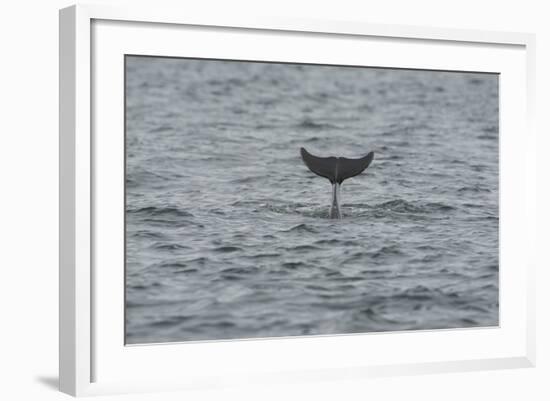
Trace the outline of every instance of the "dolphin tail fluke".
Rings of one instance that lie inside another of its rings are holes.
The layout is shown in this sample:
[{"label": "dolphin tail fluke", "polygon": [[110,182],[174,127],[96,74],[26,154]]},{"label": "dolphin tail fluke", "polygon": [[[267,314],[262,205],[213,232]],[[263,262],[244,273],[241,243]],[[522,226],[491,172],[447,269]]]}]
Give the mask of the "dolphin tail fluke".
[{"label": "dolphin tail fluke", "polygon": [[363,172],[370,164],[374,157],[374,152],[370,152],[364,157],[356,159],[350,159],[342,157],[320,157],[312,155],[305,149],[301,147],[301,156],[306,166],[314,173],[320,176],[328,179],[333,183],[341,184],[345,179],[353,177]]}]

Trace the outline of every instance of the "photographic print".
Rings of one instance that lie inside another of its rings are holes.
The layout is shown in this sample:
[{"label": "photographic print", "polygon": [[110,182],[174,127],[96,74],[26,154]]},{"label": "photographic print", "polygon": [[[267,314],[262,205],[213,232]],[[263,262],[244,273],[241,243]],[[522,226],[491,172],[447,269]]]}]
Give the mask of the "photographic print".
[{"label": "photographic print", "polygon": [[490,73],[400,69],[353,66],[160,57],[125,55],[125,344],[223,340],[498,326],[499,322],[499,75]]}]

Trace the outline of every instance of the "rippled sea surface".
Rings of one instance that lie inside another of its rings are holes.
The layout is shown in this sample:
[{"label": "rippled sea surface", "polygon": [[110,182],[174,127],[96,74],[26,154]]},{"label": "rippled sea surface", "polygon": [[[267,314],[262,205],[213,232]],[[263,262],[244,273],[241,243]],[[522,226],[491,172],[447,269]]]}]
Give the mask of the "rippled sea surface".
[{"label": "rippled sea surface", "polygon": [[[143,343],[469,327],[498,325],[498,226],[498,75],[484,74],[141,57],[126,56],[126,343]],[[329,220],[330,182],[311,173],[302,163],[298,149],[303,146],[314,155],[358,157],[374,150],[375,160],[363,174],[345,181],[342,188],[343,220]]]}]

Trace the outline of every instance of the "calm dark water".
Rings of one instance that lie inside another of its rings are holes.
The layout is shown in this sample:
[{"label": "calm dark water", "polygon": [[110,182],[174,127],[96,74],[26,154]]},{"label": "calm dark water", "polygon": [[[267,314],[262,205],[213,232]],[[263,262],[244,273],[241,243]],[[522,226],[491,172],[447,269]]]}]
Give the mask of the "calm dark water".
[{"label": "calm dark water", "polygon": [[[498,75],[484,74],[313,66],[136,57],[126,58],[127,177],[126,234],[126,326],[128,343],[225,339],[486,326],[498,325]],[[300,160],[299,148],[303,146],[316,155],[358,157],[374,150],[375,162],[361,175],[347,180],[342,187],[343,220],[329,220],[330,182],[311,173]]]}]

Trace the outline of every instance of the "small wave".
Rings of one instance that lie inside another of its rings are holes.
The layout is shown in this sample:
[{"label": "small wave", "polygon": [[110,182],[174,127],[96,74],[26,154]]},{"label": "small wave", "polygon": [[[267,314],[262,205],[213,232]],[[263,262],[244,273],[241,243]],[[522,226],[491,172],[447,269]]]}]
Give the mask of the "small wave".
[{"label": "small wave", "polygon": [[416,247],[417,250],[426,251],[430,251],[434,252],[436,251],[440,251],[441,249],[432,245],[428,244],[421,244]]},{"label": "small wave", "polygon": [[224,80],[218,79],[213,79],[207,80],[206,84],[208,85],[217,86],[224,86],[228,85],[239,86],[244,86],[246,83],[246,81],[242,79],[236,78],[229,78],[227,79],[222,79]]},{"label": "small wave", "polygon": [[[423,285],[418,285],[415,287],[406,289],[400,293],[393,296],[395,298],[408,301],[412,300],[415,301],[435,301],[439,303],[446,303],[459,304],[462,302],[460,293],[453,291],[444,291],[440,288],[430,288]],[[462,277],[464,276],[454,274],[457,276]]]},{"label": "small wave", "polygon": [[363,280],[363,278],[358,276],[343,276],[339,277],[336,277],[332,279],[332,280],[336,282],[353,283],[358,282]]},{"label": "small wave", "polygon": [[183,269],[187,268],[190,264],[201,265],[201,266],[205,264],[210,261],[209,259],[201,256],[201,257],[191,259],[183,260],[170,260],[158,263],[153,266],[161,269]]},{"label": "small wave", "polygon": [[316,92],[305,94],[305,97],[310,100],[312,100],[318,102],[326,102],[329,98],[334,97],[334,96],[324,91],[320,91]]},{"label": "small wave", "polygon": [[226,280],[227,281],[233,281],[242,280],[244,276],[240,275],[228,274],[223,274],[220,276],[220,280],[222,281]]},{"label": "small wave", "polygon": [[236,324],[230,321],[222,321],[218,322],[212,322],[204,323],[197,327],[197,329],[226,329],[231,328],[236,326]]},{"label": "small wave", "polygon": [[478,78],[471,78],[467,81],[471,84],[477,86],[482,85],[484,81],[482,79]]},{"label": "small wave", "polygon": [[241,114],[246,114],[247,112],[247,110],[243,108],[239,107],[235,107],[231,108],[232,113],[240,115]]},{"label": "small wave", "polygon": [[432,202],[434,203],[427,203],[425,206],[430,210],[427,210],[427,212],[436,211],[447,212],[451,211],[456,210],[456,208],[452,206],[437,202]]},{"label": "small wave", "polygon": [[247,81],[243,79],[237,78],[231,78],[227,80],[227,84],[228,83],[231,85],[238,86],[242,86],[246,85]]},{"label": "small wave", "polygon": [[329,245],[348,246],[356,245],[358,244],[356,241],[344,240],[334,238],[332,239],[325,239],[319,240],[314,243],[316,245]]},{"label": "small wave", "polygon": [[227,253],[239,251],[242,251],[242,248],[234,246],[222,246],[220,247],[214,248],[214,251],[218,252]]},{"label": "small wave", "polygon": [[178,325],[191,319],[192,317],[188,316],[184,316],[183,315],[179,316],[174,316],[170,317],[160,320],[152,322],[149,325],[153,327],[169,327],[178,326]]},{"label": "small wave", "polygon": [[181,301],[163,300],[149,300],[140,302],[134,301],[126,300],[125,306],[128,308],[140,308],[159,307],[178,304]]},{"label": "small wave", "polygon": [[207,264],[205,263],[209,262],[209,259],[205,257],[196,257],[198,258],[194,258],[189,260],[184,261],[187,263],[193,263],[201,265]]},{"label": "small wave", "polygon": [[257,124],[254,128],[257,130],[271,130],[275,128],[276,128],[276,126],[272,124],[269,124],[263,123],[261,124]]},{"label": "small wave", "polygon": [[293,270],[301,267],[305,267],[307,265],[303,262],[286,262],[282,264],[282,267]]},{"label": "small wave", "polygon": [[482,129],[483,132],[487,134],[497,134],[499,130],[499,127],[494,125],[492,126],[488,126]]},{"label": "small wave", "polygon": [[403,324],[404,322],[391,319],[388,318],[377,312],[372,308],[371,307],[367,307],[367,308],[361,310],[360,313],[376,323],[397,324]]},{"label": "small wave", "polygon": [[382,209],[394,212],[403,213],[421,213],[424,211],[420,207],[413,205],[413,204],[401,199],[397,199],[395,200],[389,201],[376,205],[374,209]]},{"label": "small wave", "polygon": [[296,245],[298,246],[294,246],[285,248],[285,249],[293,251],[301,251],[316,250],[320,250],[320,248],[316,246],[312,245]]},{"label": "small wave", "polygon": [[167,218],[151,217],[149,218],[145,218],[143,221],[152,225],[168,226],[173,227],[180,227],[178,228],[192,226],[201,228],[205,228],[203,224],[194,222],[189,220],[181,219]]},{"label": "small wave", "polygon": [[133,290],[146,290],[152,287],[157,287],[161,286],[158,282],[154,282],[152,283],[147,285],[143,284],[128,285],[127,288]]},{"label": "small wave", "polygon": [[172,250],[185,249],[189,249],[189,247],[184,246],[180,244],[174,243],[154,243],[152,247],[156,249],[163,250]]},{"label": "small wave", "polygon": [[273,97],[264,97],[266,98],[261,98],[257,100],[257,104],[264,106],[272,106],[278,103],[279,103],[280,99]]},{"label": "small wave", "polygon": [[379,269],[367,269],[369,270],[365,270],[361,271],[361,274],[364,275],[379,275],[386,274],[390,271],[389,270]]},{"label": "small wave", "polygon": [[173,130],[174,128],[170,125],[161,125],[150,130],[151,133],[159,133]]},{"label": "small wave", "polygon": [[278,253],[259,253],[261,254],[257,254],[248,256],[245,257],[252,259],[256,259],[269,258],[278,257],[282,256]]},{"label": "small wave", "polygon": [[485,165],[478,164],[474,165],[471,165],[471,167],[474,171],[478,172],[482,172],[486,170],[487,168],[487,166]]},{"label": "small wave", "polygon": [[461,205],[466,208],[480,209],[486,207],[484,206],[479,204],[469,203],[465,203]]},{"label": "small wave", "polygon": [[209,79],[211,80],[207,80],[206,83],[208,85],[216,86],[224,84],[225,81],[220,80],[216,79]]},{"label": "small wave", "polygon": [[486,140],[496,140],[497,138],[497,136],[493,134],[489,134],[485,133],[480,135],[479,136],[478,134],[477,139]]},{"label": "small wave", "polygon": [[147,230],[140,230],[132,233],[131,235],[139,238],[143,238],[158,239],[164,238],[164,235],[158,232],[155,232]]},{"label": "small wave", "polygon": [[126,188],[129,189],[133,189],[139,187],[139,183],[134,179],[133,179],[128,176],[126,178]]},{"label": "small wave", "polygon": [[347,263],[361,260],[364,258],[377,259],[387,257],[391,257],[400,256],[404,254],[397,245],[392,245],[390,246],[384,246],[377,250],[373,251],[369,251],[367,252],[363,251],[357,252],[353,254],[342,263]]},{"label": "small wave", "polygon": [[321,291],[325,292],[330,291],[330,289],[326,287],[318,285],[306,285],[305,288],[309,290],[316,291],[314,292]]},{"label": "small wave", "polygon": [[379,204],[374,207],[376,209],[380,209],[387,210],[392,212],[401,213],[410,213],[423,214],[435,212],[447,212],[452,211],[456,209],[455,207],[438,202],[433,202],[422,204],[417,204],[406,201],[402,199],[398,199],[389,201]]},{"label": "small wave", "polygon": [[433,262],[439,260],[443,258],[443,256],[440,252],[439,254],[428,254],[420,257],[414,258],[410,260],[410,263],[416,262],[420,262],[424,264],[427,263]]},{"label": "small wave", "polygon": [[[413,218],[419,215],[428,215],[436,213],[448,213],[456,210],[456,207],[439,202],[430,202],[426,203],[416,202],[411,202],[401,199],[397,199],[374,205],[370,205],[365,203],[344,203],[342,206],[344,217],[376,217],[381,218],[388,217],[389,213],[394,213],[402,215],[408,214]],[[233,205],[247,205],[250,207],[255,207],[256,211],[268,209],[268,211],[281,214],[296,214],[306,217],[329,219],[328,206],[312,205],[297,203],[278,204],[264,203],[258,204],[258,201],[238,201]],[[285,232],[294,232],[292,231],[318,233],[317,229],[310,225],[303,223],[282,231]]]},{"label": "small wave", "polygon": [[336,129],[337,127],[331,124],[327,123],[318,122],[308,118],[301,121],[296,126],[297,128],[309,130],[317,130],[332,129]]},{"label": "small wave", "polygon": [[178,261],[170,261],[166,262],[162,262],[155,265],[155,266],[162,269],[181,269],[186,267],[187,265],[186,263]]},{"label": "small wave", "polygon": [[133,171],[128,171],[126,177],[126,183],[129,187],[134,188],[147,183],[156,184],[163,182],[167,182],[171,180],[171,177],[166,176],[159,173],[141,168]]},{"label": "small wave", "polygon": [[303,223],[302,223],[285,230],[282,231],[285,232],[302,232],[317,233],[316,229],[310,225]]},{"label": "small wave", "polygon": [[200,270],[193,268],[189,268],[187,269],[183,269],[174,271],[175,274],[189,274],[198,272]]},{"label": "small wave", "polygon": [[266,177],[262,176],[246,176],[248,177],[244,177],[232,180],[231,182],[234,183],[249,183],[256,182]]},{"label": "small wave", "polygon": [[364,203],[345,203],[341,206],[343,207],[358,208],[360,209],[363,208],[371,208],[372,206],[368,204]]},{"label": "small wave", "polygon": [[469,318],[463,318],[459,321],[461,321],[462,325],[471,326],[477,326],[478,324],[478,323],[475,319]]},{"label": "small wave", "polygon": [[[481,287],[482,290],[497,290],[497,286],[493,284],[488,284]],[[491,278],[495,277],[491,274],[487,275],[481,276],[478,278],[482,279],[487,278]]]},{"label": "small wave", "polygon": [[235,206],[254,206],[258,205],[259,200],[239,200],[234,202],[230,205]]},{"label": "small wave", "polygon": [[314,206],[308,207],[307,206],[300,208],[296,208],[287,212],[289,212],[301,215],[307,217],[328,219],[329,217],[328,206],[324,206],[320,207],[318,206]]},{"label": "small wave", "polygon": [[133,214],[140,214],[145,215],[151,217],[163,216],[184,217],[193,217],[192,213],[173,207],[160,207],[150,206],[148,207],[144,207],[137,209],[127,209],[126,213]]},{"label": "small wave", "polygon": [[296,214],[307,217],[328,218],[328,206],[309,205],[305,203],[279,201],[258,199],[256,200],[239,200],[232,203],[232,206],[246,207],[255,211],[266,211],[279,214]]},{"label": "small wave", "polygon": [[351,262],[359,261],[363,258],[368,256],[368,253],[366,252],[357,252],[353,254],[348,258],[343,261],[343,263],[344,265]]},{"label": "small wave", "polygon": [[403,160],[404,158],[403,156],[396,154],[391,154],[391,155],[384,156],[386,155],[382,155],[378,157],[378,161],[396,161]]},{"label": "small wave", "polygon": [[469,192],[476,193],[490,193],[491,191],[490,189],[483,187],[479,185],[475,185],[473,186],[467,186],[459,188],[458,191],[460,193],[465,193]]},{"label": "small wave", "polygon": [[[344,203],[342,206],[344,213],[344,217],[387,217],[389,212],[403,215],[408,214],[412,217],[415,215],[427,215],[435,213],[447,213],[456,210],[456,207],[439,202],[430,202],[426,203],[416,202],[411,202],[401,199],[397,199],[374,205],[370,205],[365,203]],[[286,214],[296,214],[307,217],[320,218],[329,219],[328,206],[311,205],[299,203],[274,204],[270,203],[258,203],[258,201],[237,201],[232,205],[255,207],[256,211],[264,209],[275,213]],[[285,232],[291,232],[296,231],[316,233],[318,232],[313,226],[305,224],[300,224],[282,231]]]},{"label": "small wave", "polygon": [[379,249],[375,251],[367,253],[373,258],[377,258],[391,256],[398,256],[403,255],[403,253],[398,245],[390,245],[388,246],[384,246]]},{"label": "small wave", "polygon": [[419,301],[426,301],[434,299],[434,291],[424,286],[420,285],[413,288],[405,290],[405,291],[398,295],[399,298],[408,300]]},{"label": "small wave", "polygon": [[245,275],[258,272],[260,268],[251,266],[249,267],[235,267],[227,268],[222,270],[221,273],[228,274]]},{"label": "small wave", "polygon": [[295,138],[290,141],[291,144],[300,144],[317,142],[321,140],[321,138],[317,136],[310,136],[312,137],[304,138]]},{"label": "small wave", "polygon": [[471,311],[484,313],[488,313],[490,312],[489,309],[481,306],[475,305],[465,305],[459,308],[462,310],[467,311]]}]

